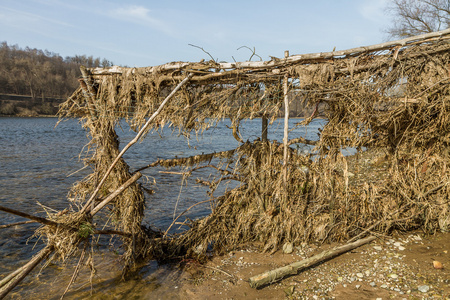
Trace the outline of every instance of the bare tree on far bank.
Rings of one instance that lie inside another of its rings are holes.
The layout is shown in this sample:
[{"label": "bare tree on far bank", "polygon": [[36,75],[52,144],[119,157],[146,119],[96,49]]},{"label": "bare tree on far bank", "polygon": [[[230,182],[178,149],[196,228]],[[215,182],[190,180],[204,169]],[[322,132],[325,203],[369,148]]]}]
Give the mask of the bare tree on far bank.
[{"label": "bare tree on far bank", "polygon": [[386,10],[393,18],[391,26],[386,31],[390,38],[402,38],[427,33],[443,30],[450,27],[450,0],[391,0],[386,8]]}]

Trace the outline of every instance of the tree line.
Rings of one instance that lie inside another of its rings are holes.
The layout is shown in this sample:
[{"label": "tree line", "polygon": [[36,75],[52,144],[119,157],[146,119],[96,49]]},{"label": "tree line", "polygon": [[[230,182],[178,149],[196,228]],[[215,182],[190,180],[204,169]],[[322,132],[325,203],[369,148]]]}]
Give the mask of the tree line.
[{"label": "tree line", "polygon": [[6,41],[0,44],[0,93],[5,94],[28,95],[34,99],[47,97],[60,98],[68,97],[78,86],[77,78],[81,75],[79,70],[80,64],[89,67],[104,67],[113,66],[112,62],[106,59],[96,58],[92,56],[78,55],[71,57],[68,56],[64,58],[57,54],[46,50],[42,50],[27,47],[23,49],[16,45],[9,46]]},{"label": "tree line", "polygon": [[[54,114],[57,109],[54,99],[65,99],[75,91],[79,84],[77,80],[81,75],[79,68],[81,64],[87,67],[108,67],[114,65],[110,60],[83,55],[68,56],[64,58],[53,52],[27,47],[21,48],[17,45],[8,45],[6,41],[0,44],[0,95],[2,95],[0,103],[0,114],[7,115],[14,115],[21,112],[25,108],[32,111],[23,112],[24,115]],[[20,98],[5,95],[17,95],[28,96]]]}]

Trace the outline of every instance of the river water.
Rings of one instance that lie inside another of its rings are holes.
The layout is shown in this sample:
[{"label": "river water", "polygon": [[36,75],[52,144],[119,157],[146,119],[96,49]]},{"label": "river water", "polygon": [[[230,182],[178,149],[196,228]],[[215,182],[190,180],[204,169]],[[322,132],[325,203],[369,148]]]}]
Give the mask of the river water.
[{"label": "river water", "polygon": [[[78,156],[88,141],[86,132],[77,120],[71,119],[61,122],[57,127],[58,118],[0,118],[0,205],[45,217],[46,211],[61,210],[69,206],[67,194],[73,184],[88,174],[89,169],[82,169],[83,165]],[[107,241],[103,241],[95,257],[98,272],[91,284],[88,271],[83,271],[67,295],[67,299],[98,298],[164,298],[176,298],[177,271],[168,266],[160,266],[154,262],[148,262],[132,280],[125,282],[120,281],[120,263]],[[126,152],[124,158],[132,171],[158,160],[235,149],[239,144],[232,136],[228,121],[224,121],[188,143],[186,139],[167,128],[161,133],[151,133],[141,142],[136,144]],[[188,185],[182,184],[180,175],[164,173],[165,169],[158,167],[142,171],[143,177],[140,182],[146,187],[155,191],[153,195],[146,195],[146,209],[144,223],[154,228],[165,230],[173,220],[174,216],[197,202],[208,199],[205,189],[193,183],[197,177],[207,178],[208,174],[206,170],[198,173],[189,180]],[[0,230],[0,278],[25,263],[44,246],[42,242],[31,236],[38,225],[34,224],[26,224]],[[74,262],[69,262],[69,268],[53,263],[39,274],[35,269],[9,296],[15,299],[33,297],[33,299],[59,299],[72,275]],[[314,140],[318,138],[318,130],[326,122],[322,120],[315,120],[307,127],[298,127],[290,132],[290,138],[301,137]],[[252,141],[260,136],[261,128],[261,119],[242,121],[240,128],[243,139]],[[135,135],[124,122],[117,130],[121,146],[125,146]],[[283,120],[278,119],[269,128],[269,139],[283,140]],[[206,216],[210,211],[209,204],[197,206],[184,216],[191,219]],[[26,220],[0,211],[0,225]],[[300,120],[290,118],[290,129]],[[171,232],[181,231],[185,228],[174,228]],[[308,146],[303,146],[302,151],[309,151]],[[53,293],[48,294],[50,287]]]}]

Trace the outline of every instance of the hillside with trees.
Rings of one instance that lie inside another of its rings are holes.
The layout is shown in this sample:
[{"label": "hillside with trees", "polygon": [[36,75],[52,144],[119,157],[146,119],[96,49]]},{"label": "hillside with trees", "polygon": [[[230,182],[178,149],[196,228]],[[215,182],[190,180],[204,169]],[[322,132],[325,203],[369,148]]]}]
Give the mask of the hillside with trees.
[{"label": "hillside with trees", "polygon": [[21,48],[17,45],[8,45],[6,41],[0,44],[0,115],[19,115],[24,116],[53,115],[57,112],[59,103],[63,101],[77,88],[79,84],[77,80],[81,74],[79,70],[80,64],[89,67],[104,67],[113,66],[112,62],[106,59],[96,58],[92,56],[81,55],[77,55],[73,57],[62,57],[58,54],[45,50],[41,50],[34,48]]}]

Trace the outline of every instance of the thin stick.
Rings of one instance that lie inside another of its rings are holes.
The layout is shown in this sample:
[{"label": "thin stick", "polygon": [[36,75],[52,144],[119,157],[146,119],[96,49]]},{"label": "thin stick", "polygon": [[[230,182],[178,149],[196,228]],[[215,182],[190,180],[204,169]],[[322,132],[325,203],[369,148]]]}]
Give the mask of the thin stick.
[{"label": "thin stick", "polygon": [[123,184],[100,203],[91,211],[91,216],[93,216],[100,210],[105,206],[112,200],[119,195],[126,189],[140,178],[143,175],[139,172],[135,174]]},{"label": "thin stick", "polygon": [[377,239],[373,236],[365,238],[355,242],[336,247],[322,252],[310,258],[297,262],[293,263],[289,265],[254,276],[249,279],[250,286],[253,288],[257,288],[266,285],[270,284],[290,275],[296,275],[300,270],[311,266],[334,257]]},{"label": "thin stick", "polygon": [[31,220],[29,221],[25,221],[19,222],[3,225],[0,226],[0,230],[1,229],[7,228],[19,225],[34,223],[38,222],[37,221]]},{"label": "thin stick", "polygon": [[168,228],[164,233],[163,237],[165,237],[171,228],[179,218],[191,209],[196,206],[200,204],[206,203],[212,201],[212,199],[207,200],[203,201],[202,201],[192,205],[187,209],[177,216],[177,219],[176,217]]},{"label": "thin stick", "polygon": [[86,245],[88,244],[85,244],[85,247],[84,247],[77,265],[71,278],[63,294],[60,299],[63,299],[66,294],[78,275],[80,270],[81,264],[84,259],[85,254],[86,250]]},{"label": "thin stick", "polygon": [[53,225],[55,226],[59,224],[55,222],[47,219],[35,216],[25,213],[12,209],[6,207],[0,206],[0,211],[2,211],[17,215],[22,217],[27,218],[40,223],[47,225]]},{"label": "thin stick", "polygon": [[[284,79],[283,89],[284,97],[285,114],[284,119],[284,133],[283,142],[284,146],[283,163],[283,180],[285,191],[287,188],[287,175],[288,147],[288,142],[289,126],[288,121],[289,123],[289,113],[288,80],[288,75],[286,72]],[[285,58],[289,58],[289,51],[285,51]]]},{"label": "thin stick", "polygon": [[403,211],[407,208],[407,205],[406,205],[402,207],[401,207],[393,212],[391,212],[388,216],[383,219],[378,221],[370,226],[360,233],[354,237],[347,241],[347,243],[350,243],[356,240],[365,234],[369,232],[375,227],[379,225],[380,223],[384,222],[389,219],[394,215]]},{"label": "thin stick", "polygon": [[166,104],[174,95],[193,75],[191,72],[186,78],[177,85],[174,89],[164,100],[156,111],[152,115],[138,133],[133,140],[130,141],[117,156],[105,174],[95,190],[89,199],[84,206],[81,211],[83,214],[89,208],[92,202],[93,202],[99,191],[114,167],[126,151],[139,140],[153,120],[161,111]]}]

